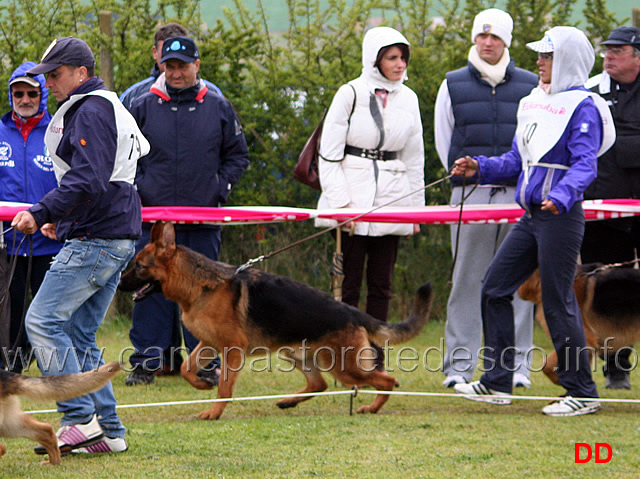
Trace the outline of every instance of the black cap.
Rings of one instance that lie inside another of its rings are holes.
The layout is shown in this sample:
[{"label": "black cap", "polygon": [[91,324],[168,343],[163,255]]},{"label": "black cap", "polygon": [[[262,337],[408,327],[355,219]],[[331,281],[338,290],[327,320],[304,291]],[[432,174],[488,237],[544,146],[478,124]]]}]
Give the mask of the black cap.
[{"label": "black cap", "polygon": [[181,37],[180,36],[167,38],[164,42],[162,48],[162,52],[161,63],[165,62],[170,59],[177,59],[187,63],[191,63],[199,59],[199,53],[198,48],[194,41],[187,37]]},{"label": "black cap", "polygon": [[93,54],[89,46],[83,40],[72,37],[64,37],[55,40],[51,43],[45,52],[39,64],[27,71],[26,74],[33,76],[48,73],[63,65],[95,67],[95,60]]},{"label": "black cap", "polygon": [[636,46],[640,47],[640,29],[634,27],[626,26],[622,26],[613,30],[606,41],[601,42],[601,45],[629,45]]}]

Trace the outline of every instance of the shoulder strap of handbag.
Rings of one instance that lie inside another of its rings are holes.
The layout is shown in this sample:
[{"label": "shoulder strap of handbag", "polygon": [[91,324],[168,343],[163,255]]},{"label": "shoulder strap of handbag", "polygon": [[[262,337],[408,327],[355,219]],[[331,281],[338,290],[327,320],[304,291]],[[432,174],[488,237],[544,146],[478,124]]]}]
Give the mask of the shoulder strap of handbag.
[{"label": "shoulder strap of handbag", "polygon": [[348,120],[349,127],[350,125],[350,121],[355,109],[357,97],[357,94],[355,89],[351,83],[348,83],[348,85],[352,88],[354,95],[352,106],[352,107]]},{"label": "shoulder strap of handbag", "polygon": [[[352,88],[354,95],[351,112],[350,113],[348,119],[348,129],[350,126],[350,121],[353,114],[355,110],[357,98],[357,95],[356,90],[351,83],[347,84]],[[326,116],[326,114],[328,110],[325,110],[324,115],[323,113],[322,123],[324,123],[324,120]],[[320,155],[318,151],[318,156],[325,160],[330,161],[332,161],[325,158],[321,155]]]}]

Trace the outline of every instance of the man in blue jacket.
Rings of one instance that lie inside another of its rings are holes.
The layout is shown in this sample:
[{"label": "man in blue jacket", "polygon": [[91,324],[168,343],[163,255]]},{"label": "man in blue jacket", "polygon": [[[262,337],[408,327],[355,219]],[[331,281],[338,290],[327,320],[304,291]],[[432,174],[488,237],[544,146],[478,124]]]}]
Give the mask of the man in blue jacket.
[{"label": "man in blue jacket", "polygon": [[[44,88],[45,80],[43,74],[32,77],[26,75],[27,70],[35,66],[35,62],[25,62],[14,71],[9,80],[8,96],[12,110],[6,113],[0,121],[0,200],[27,203],[36,203],[47,193],[57,186],[51,158],[45,150],[44,136],[52,116],[47,112],[48,89]],[[19,373],[30,364],[28,352],[30,346],[22,323],[26,296],[29,292],[36,294],[53,257],[60,249],[61,245],[37,232],[32,237],[33,243],[21,233],[11,233],[5,234],[8,256],[15,256],[15,268],[10,285],[10,319],[7,350],[0,351],[0,364],[4,364],[8,370]],[[3,231],[9,228],[9,222],[3,224]]]},{"label": "man in blue jacket", "polygon": [[[134,254],[135,241],[141,234],[141,205],[134,183],[137,159],[149,151],[149,145],[134,120],[115,94],[105,89],[104,82],[94,74],[95,62],[90,46],[78,38],[64,37],[53,41],[38,65],[27,71],[29,75],[46,74],[46,86],[60,103],[47,129],[45,142],[52,159],[58,185],[34,205],[14,217],[12,225],[23,233],[32,234],[39,228],[45,236],[64,242],[27,312],[25,326],[43,375],[71,374],[91,370],[104,363],[101,350],[96,345],[96,334],[114,295],[122,272]],[[90,453],[127,451],[124,427],[117,413],[113,385],[109,384],[93,393],[57,403],[63,417],[57,434],[59,447],[63,453],[74,451]],[[44,447],[36,447],[36,453],[46,454]]]},{"label": "man in blue jacket", "polygon": [[[162,47],[166,39],[171,37],[188,35],[187,29],[178,23],[168,23],[158,28],[154,36],[154,44],[152,47],[152,55],[155,61],[150,76],[138,82],[126,89],[120,97],[121,101],[126,108],[130,109],[134,101],[139,97],[148,92],[161,73],[164,73],[164,63],[161,62],[162,54]],[[205,83],[209,89],[221,95],[222,93],[217,86],[205,80]]]},{"label": "man in blue jacket", "polygon": [[[131,112],[151,146],[151,152],[139,162],[135,181],[143,206],[176,206],[215,207],[225,204],[232,186],[239,180],[249,163],[247,146],[240,124],[230,103],[224,98],[210,91],[198,74],[200,63],[198,48],[192,39],[185,37],[172,37],[164,41],[161,60],[166,68],[147,93],[133,102]],[[130,339],[135,349],[130,361],[134,369],[126,381],[127,385],[148,384],[154,382],[154,372],[163,367],[164,352],[171,348],[175,326],[180,324],[179,307],[158,293],[135,305]],[[176,225],[176,241],[214,260],[218,259],[220,240],[220,227],[208,225]],[[219,374],[218,361],[199,371],[199,377],[213,385],[217,384]],[[191,351],[199,343],[189,331],[183,328],[185,346]],[[143,236],[136,247],[141,248],[149,241],[150,225],[143,225]]]}]

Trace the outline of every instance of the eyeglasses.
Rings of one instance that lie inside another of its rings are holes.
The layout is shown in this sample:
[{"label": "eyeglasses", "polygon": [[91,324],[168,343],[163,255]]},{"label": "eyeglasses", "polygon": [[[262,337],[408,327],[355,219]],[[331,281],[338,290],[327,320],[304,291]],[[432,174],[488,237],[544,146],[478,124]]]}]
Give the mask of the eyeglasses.
[{"label": "eyeglasses", "polygon": [[32,90],[33,91],[26,91],[28,92],[21,91],[17,91],[12,93],[12,96],[16,98],[22,98],[25,94],[26,93],[29,98],[36,98],[41,95],[40,94],[40,93],[41,92]]},{"label": "eyeglasses", "polygon": [[616,57],[618,57],[633,51],[633,48],[627,49],[623,47],[607,47],[606,51],[601,54],[603,58],[606,55],[610,55]]},{"label": "eyeglasses", "polygon": [[548,52],[550,53],[539,53],[538,56],[539,59],[548,60],[553,60],[553,52]]}]

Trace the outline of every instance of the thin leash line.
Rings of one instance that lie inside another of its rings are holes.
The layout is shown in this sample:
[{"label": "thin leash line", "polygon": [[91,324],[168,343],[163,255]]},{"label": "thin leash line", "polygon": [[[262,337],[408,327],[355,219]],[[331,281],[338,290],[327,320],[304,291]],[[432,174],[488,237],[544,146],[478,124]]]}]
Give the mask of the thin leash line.
[{"label": "thin leash line", "polygon": [[254,264],[263,261],[287,250],[338,228],[363,217],[382,208],[434,186],[452,177],[450,173],[449,175],[400,197],[394,199],[384,204],[375,207],[359,215],[341,222],[336,225],[332,226],[312,235],[306,237],[293,243],[264,255],[251,259],[236,269],[235,274],[239,273],[250,267]]},{"label": "thin leash line", "polygon": [[637,259],[624,262],[607,264],[597,268],[592,271],[580,274],[580,278],[581,277],[591,276],[603,271],[610,269],[618,268],[635,264],[640,262],[640,259]]},{"label": "thin leash line", "polygon": [[[127,409],[151,407],[163,407],[228,402],[236,402],[258,400],[265,400],[306,397],[347,395],[355,397],[359,394],[364,394],[396,396],[433,397],[456,398],[465,399],[469,397],[487,397],[505,399],[540,401],[559,401],[567,398],[564,396],[559,397],[551,396],[532,396],[510,395],[503,396],[489,395],[465,395],[454,393],[438,393],[414,391],[390,391],[368,390],[356,388],[349,390],[324,392],[289,394],[275,395],[253,396],[230,398],[160,402],[117,405],[115,409]],[[571,397],[573,399],[585,402],[592,402],[630,404],[640,404],[640,399],[591,398]],[[40,410],[24,411],[28,414],[40,414],[57,413],[57,408],[47,410]]]}]

